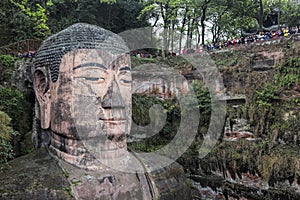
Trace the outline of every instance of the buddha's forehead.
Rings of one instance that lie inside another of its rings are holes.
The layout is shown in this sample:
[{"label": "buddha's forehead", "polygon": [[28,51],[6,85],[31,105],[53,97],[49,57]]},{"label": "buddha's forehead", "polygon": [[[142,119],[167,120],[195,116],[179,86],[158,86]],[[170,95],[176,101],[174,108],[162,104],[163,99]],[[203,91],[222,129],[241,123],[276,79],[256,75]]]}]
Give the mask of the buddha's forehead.
[{"label": "buddha's forehead", "polygon": [[125,65],[128,66],[130,65],[130,57],[129,55],[124,53],[122,54],[116,54],[100,49],[79,49],[69,52],[63,56],[61,65],[65,66],[72,67],[84,64],[91,63],[98,63],[103,65],[107,67],[114,65],[119,66]]}]

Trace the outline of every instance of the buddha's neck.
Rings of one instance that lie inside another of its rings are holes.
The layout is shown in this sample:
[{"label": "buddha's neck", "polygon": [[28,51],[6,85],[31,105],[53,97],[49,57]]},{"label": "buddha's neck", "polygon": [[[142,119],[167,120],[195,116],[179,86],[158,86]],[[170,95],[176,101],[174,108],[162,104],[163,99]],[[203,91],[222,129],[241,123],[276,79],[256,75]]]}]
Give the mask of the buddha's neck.
[{"label": "buddha's neck", "polygon": [[92,170],[98,170],[107,167],[102,163],[98,160],[105,160],[116,159],[120,158],[125,155],[126,155],[127,151],[127,146],[113,150],[102,150],[97,152],[97,154],[94,152],[89,152],[84,145],[82,141],[74,139],[67,138],[52,132],[50,134],[50,141],[49,150],[51,154],[60,159],[66,162],[76,166],[80,168]]}]

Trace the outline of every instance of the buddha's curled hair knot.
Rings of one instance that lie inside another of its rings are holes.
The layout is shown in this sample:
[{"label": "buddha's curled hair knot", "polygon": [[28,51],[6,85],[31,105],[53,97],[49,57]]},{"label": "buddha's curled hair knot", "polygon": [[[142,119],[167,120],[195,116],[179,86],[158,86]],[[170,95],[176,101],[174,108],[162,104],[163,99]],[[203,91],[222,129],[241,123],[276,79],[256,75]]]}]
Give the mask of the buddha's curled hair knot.
[{"label": "buddha's curled hair knot", "polygon": [[114,54],[119,54],[128,52],[128,49],[123,40],[117,35],[109,31],[96,26],[82,23],[78,23],[73,25],[54,35],[50,37],[44,41],[39,49],[34,61],[35,68],[45,67],[50,77],[52,82],[56,82],[58,78],[59,74],[59,68],[62,57],[67,53],[74,50],[79,49],[99,49],[107,51]]}]

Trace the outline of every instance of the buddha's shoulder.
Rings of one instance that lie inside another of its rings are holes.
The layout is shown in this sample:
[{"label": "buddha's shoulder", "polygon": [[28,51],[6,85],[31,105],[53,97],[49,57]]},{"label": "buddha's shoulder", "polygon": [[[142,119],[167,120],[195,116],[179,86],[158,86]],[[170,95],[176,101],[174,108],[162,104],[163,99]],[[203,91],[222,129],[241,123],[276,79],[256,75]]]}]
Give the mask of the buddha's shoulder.
[{"label": "buddha's shoulder", "polygon": [[150,178],[154,184],[158,194],[161,200],[166,200],[170,199],[174,200],[191,199],[190,193],[191,194],[190,186],[185,174],[183,167],[172,159],[158,154],[145,154],[147,156],[143,156],[144,154],[139,154],[142,155],[139,159],[144,163],[145,168],[148,172]]},{"label": "buddha's shoulder", "polygon": [[189,199],[191,198],[191,194],[189,182],[187,180],[182,166],[175,162],[171,164],[162,168],[152,171],[150,174],[151,179],[153,180],[160,195],[160,199],[163,200],[173,199],[174,200]]},{"label": "buddha's shoulder", "polygon": [[67,180],[68,174],[65,174],[58,164],[58,161],[49,155],[45,148],[41,148],[36,151],[24,156],[15,159],[1,166],[0,175],[0,199],[72,199],[72,197],[69,193],[70,186]]}]

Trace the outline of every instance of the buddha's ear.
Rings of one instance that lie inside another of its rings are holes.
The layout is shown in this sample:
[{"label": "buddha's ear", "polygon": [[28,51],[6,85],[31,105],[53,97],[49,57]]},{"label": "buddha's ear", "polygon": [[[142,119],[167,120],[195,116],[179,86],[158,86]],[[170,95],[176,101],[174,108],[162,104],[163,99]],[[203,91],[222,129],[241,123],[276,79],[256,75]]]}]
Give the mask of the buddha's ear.
[{"label": "buddha's ear", "polygon": [[46,129],[50,127],[50,119],[51,97],[49,87],[49,82],[47,74],[45,70],[46,69],[38,68],[40,69],[35,69],[34,74],[34,89],[37,100],[39,104],[40,112],[41,128]]}]

